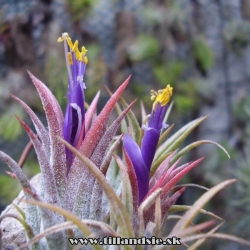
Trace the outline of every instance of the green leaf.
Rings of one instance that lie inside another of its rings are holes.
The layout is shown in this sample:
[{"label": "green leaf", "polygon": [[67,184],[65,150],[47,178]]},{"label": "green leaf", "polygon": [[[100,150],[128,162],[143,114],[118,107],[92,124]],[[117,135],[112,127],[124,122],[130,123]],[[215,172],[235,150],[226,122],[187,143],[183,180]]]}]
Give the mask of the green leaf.
[{"label": "green leaf", "polygon": [[[127,115],[129,126],[131,131],[132,137],[137,144],[140,145],[141,131],[141,129],[138,121],[135,115],[132,110],[129,110],[128,114]],[[121,97],[119,99],[125,109],[126,107],[127,109],[128,105],[125,100]]]},{"label": "green leaf", "polygon": [[120,167],[122,178],[122,201],[124,205],[127,209],[128,215],[129,213],[130,218],[133,218],[133,201],[132,190],[130,181],[128,173],[127,168],[122,161],[118,156],[114,155],[115,158],[119,167]]},{"label": "green leaf", "polygon": [[170,236],[174,236],[189,226],[192,222],[192,221],[195,217],[200,211],[201,208],[218,192],[228,185],[233,183],[237,181],[234,179],[230,179],[232,180],[228,180],[221,183],[212,188],[201,196],[193,205],[182,217],[176,224],[170,233]]},{"label": "green leaf", "polygon": [[34,234],[31,227],[30,226],[25,220],[26,219],[21,218],[21,217],[14,214],[9,214],[7,213],[0,217],[0,224],[2,220],[6,218],[13,218],[19,221],[22,225],[23,226],[28,237],[28,239],[32,239],[30,238],[34,237]]},{"label": "green leaf", "polygon": [[17,209],[17,210],[20,214],[24,220],[26,220],[26,216],[24,211],[18,206],[14,203],[11,204]]},{"label": "green leaf", "polygon": [[217,146],[223,150],[226,154],[228,157],[229,159],[230,157],[228,153],[224,147],[217,143],[209,140],[199,140],[201,141],[197,141],[190,144],[174,155],[170,162],[170,166],[171,165],[176,162],[179,158],[190,151],[190,150],[203,144],[213,144]]},{"label": "green leaf", "polygon": [[183,243],[192,241],[201,239],[208,238],[223,239],[229,241],[233,241],[243,245],[250,246],[250,241],[246,240],[236,236],[232,235],[225,234],[221,233],[216,233],[212,234],[208,233],[206,234],[201,234],[190,236],[191,237],[182,238],[182,241]]},{"label": "green leaf", "polygon": [[[192,206],[180,205],[172,205],[168,211],[169,213],[178,212],[188,211]],[[199,212],[203,214],[208,215],[219,220],[223,220],[222,218],[213,213],[209,212],[208,211],[204,209],[200,209]]]},{"label": "green leaf", "polygon": [[162,154],[168,152],[172,152],[177,149],[192,131],[208,117],[208,115],[203,117],[202,117],[195,120],[189,123],[183,127],[179,130],[161,145],[158,149],[156,153],[155,159],[157,160]]},{"label": "green leaf", "polygon": [[[189,246],[188,250],[194,250],[196,249],[203,244],[206,240],[206,238],[202,238],[204,239],[200,239],[195,242],[195,243],[190,246]],[[220,228],[223,223],[223,222],[221,223],[208,232],[208,234],[211,234],[215,232]]]}]

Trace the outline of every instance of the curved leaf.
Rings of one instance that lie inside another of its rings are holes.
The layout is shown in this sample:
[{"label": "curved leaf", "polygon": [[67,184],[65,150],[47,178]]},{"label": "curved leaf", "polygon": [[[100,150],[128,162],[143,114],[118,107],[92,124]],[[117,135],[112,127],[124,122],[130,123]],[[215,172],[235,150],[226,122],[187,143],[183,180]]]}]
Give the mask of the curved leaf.
[{"label": "curved leaf", "polygon": [[[141,129],[136,117],[132,110],[130,110],[127,116],[130,129],[132,137],[137,144],[140,145],[141,133]],[[121,97],[120,96],[120,101],[125,109],[126,107],[127,109],[128,105],[125,100]]]},{"label": "curved leaf", "polygon": [[223,182],[212,188],[200,197],[193,205],[182,217],[177,223],[174,227],[170,233],[170,236],[174,236],[176,232],[178,232],[188,227],[194,218],[199,212],[202,207],[218,192],[222,189],[228,185],[233,183],[237,180],[234,179],[232,179]]},{"label": "curved leaf", "polygon": [[230,158],[229,154],[228,153],[224,147],[223,147],[219,144],[213,141],[207,140],[199,140],[201,141],[197,141],[190,144],[177,153],[175,155],[171,160],[170,164],[173,164],[177,159],[190,151],[190,150],[203,144],[213,144],[220,148],[226,153],[229,158]]},{"label": "curved leaf", "polygon": [[32,81],[36,88],[43,104],[43,107],[45,111],[48,124],[50,140],[50,164],[53,170],[54,176],[55,176],[56,184],[60,200],[62,206],[64,206],[65,193],[66,189],[66,178],[67,172],[66,161],[65,146],[56,138],[63,135],[63,122],[64,118],[60,107],[56,99],[49,89],[39,80],[28,71]]},{"label": "curved leaf", "polygon": [[15,96],[13,95],[10,96],[13,98],[23,107],[30,117],[33,123],[39,137],[43,143],[43,146],[47,156],[48,158],[50,155],[50,142],[49,135],[47,130],[44,126],[40,120],[27,104]]},{"label": "curved leaf", "polygon": [[58,204],[58,193],[57,193],[55,181],[53,173],[50,165],[49,164],[48,159],[42,146],[41,143],[37,137],[29,127],[21,119],[17,117],[18,120],[22,126],[29,136],[32,142],[35,149],[39,164],[41,171],[41,175],[40,184],[41,184],[44,191],[45,202],[51,203],[54,204]]},{"label": "curved leaf", "polygon": [[178,148],[181,144],[192,131],[208,117],[208,115],[203,117],[202,117],[190,122],[179,130],[161,145],[156,152],[156,154],[155,159],[157,159],[164,153],[173,151]]}]

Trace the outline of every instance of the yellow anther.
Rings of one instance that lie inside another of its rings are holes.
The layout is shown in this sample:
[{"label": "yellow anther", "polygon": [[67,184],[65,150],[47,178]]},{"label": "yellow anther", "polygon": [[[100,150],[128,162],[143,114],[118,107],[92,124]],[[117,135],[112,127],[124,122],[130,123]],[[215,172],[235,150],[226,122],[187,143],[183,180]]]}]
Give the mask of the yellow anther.
[{"label": "yellow anther", "polygon": [[68,60],[71,66],[72,64],[73,66],[73,62],[71,53],[69,51],[68,56]]},{"label": "yellow anther", "polygon": [[70,37],[67,38],[67,43],[70,48],[72,49],[73,45],[73,44]]},{"label": "yellow anther", "polygon": [[156,91],[152,90],[151,91],[151,101],[154,101],[158,94]]},{"label": "yellow anther", "polygon": [[57,42],[63,42],[65,39],[66,41],[69,36],[68,33],[64,32],[66,33],[62,33],[62,36],[58,38]]},{"label": "yellow anther", "polygon": [[72,51],[76,53],[78,50],[79,52],[78,47],[78,40],[76,40],[71,49],[72,49]]},{"label": "yellow anther", "polygon": [[158,90],[158,94],[156,91],[151,91],[151,100],[155,101],[154,102],[153,105],[154,110],[155,108],[157,103],[159,103],[162,105],[160,106],[165,106],[170,100],[171,97],[173,93],[173,88],[168,84],[165,89],[162,90]]},{"label": "yellow anther", "polygon": [[85,55],[87,51],[87,49],[83,46],[82,45],[81,54],[82,52],[84,56]]},{"label": "yellow anther", "polygon": [[88,62],[88,60],[87,55],[86,57],[85,55],[83,59],[85,64],[89,63]]}]

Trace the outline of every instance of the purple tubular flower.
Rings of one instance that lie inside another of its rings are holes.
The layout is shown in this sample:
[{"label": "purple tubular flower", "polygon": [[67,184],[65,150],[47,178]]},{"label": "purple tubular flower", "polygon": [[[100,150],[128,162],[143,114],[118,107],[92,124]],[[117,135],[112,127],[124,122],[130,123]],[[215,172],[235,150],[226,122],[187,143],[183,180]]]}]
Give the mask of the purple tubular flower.
[{"label": "purple tubular flower", "polygon": [[150,170],[155,154],[158,142],[160,137],[161,129],[167,126],[163,124],[166,113],[168,107],[167,103],[168,103],[172,94],[172,90],[173,88],[169,85],[163,90],[159,90],[158,93],[154,91],[151,92],[151,100],[155,100],[153,106],[148,126],[144,126],[145,131],[142,139],[141,150],[139,147],[128,134],[124,136],[124,147],[134,167],[137,179],[139,194],[139,202],[140,204],[148,193],[149,183]]},{"label": "purple tubular flower", "polygon": [[154,109],[152,110],[148,126],[144,126],[144,135],[142,141],[142,148],[141,146],[142,154],[143,158],[148,169],[150,172],[150,169],[155,153],[159,139],[161,130],[163,127],[163,121],[168,107],[167,105],[163,106],[162,106],[158,103],[155,110]]},{"label": "purple tubular flower", "polygon": [[137,179],[139,194],[139,203],[141,203],[148,192],[149,186],[149,172],[142,157],[140,148],[139,147],[133,139],[127,134],[125,134],[124,137],[124,147],[131,161],[134,168]]},{"label": "purple tubular flower", "polygon": [[[87,51],[83,46],[81,53],[78,48],[78,40],[73,44],[70,37],[67,33],[63,33],[62,36],[58,40],[58,42],[64,41],[64,45],[66,61],[68,73],[68,81],[69,81],[67,94],[68,102],[66,109],[63,127],[63,135],[65,140],[75,147],[78,143],[79,140],[83,140],[85,135],[84,131],[85,131],[84,125],[85,120],[84,97],[84,90],[86,87],[83,81],[86,66],[87,62],[87,58],[85,55]],[[68,171],[72,163],[74,157],[71,151],[67,148],[65,148],[66,152],[66,156]],[[80,139],[81,133],[82,135]]]}]

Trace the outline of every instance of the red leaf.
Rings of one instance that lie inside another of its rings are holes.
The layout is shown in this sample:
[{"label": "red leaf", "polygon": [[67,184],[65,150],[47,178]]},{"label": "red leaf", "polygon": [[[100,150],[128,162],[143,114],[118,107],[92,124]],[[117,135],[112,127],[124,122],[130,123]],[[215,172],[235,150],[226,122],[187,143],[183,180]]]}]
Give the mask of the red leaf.
[{"label": "red leaf", "polygon": [[109,117],[116,103],[126,87],[131,77],[130,75],[124,82],[111,97],[105,106],[92,125],[85,138],[81,146],[80,147],[79,151],[85,155],[85,156],[90,157],[92,153],[102,136],[104,134]]},{"label": "red leaf", "polygon": [[139,200],[139,193],[137,179],[135,171],[131,161],[127,154],[125,149],[123,147],[123,151],[126,162],[127,165],[129,178],[131,183],[133,199],[133,204],[135,216],[136,216],[138,212]]},{"label": "red leaf", "polygon": [[163,188],[163,190],[162,195],[164,196],[171,188],[174,185],[187,173],[192,169],[204,159],[204,157],[201,158],[195,161],[190,164],[184,169],[177,174],[172,178],[171,179]]},{"label": "red leaf", "polygon": [[117,118],[110,126],[105,133],[96,147],[90,159],[94,162],[97,167],[100,167],[102,163],[106,152],[109,146],[112,139],[120,125],[122,120],[126,115],[132,107],[136,101],[135,99]]},{"label": "red leaf", "polygon": [[85,119],[85,128],[87,132],[89,129],[90,123],[92,119],[95,112],[96,112],[98,100],[99,100],[100,92],[99,90],[96,95],[92,101],[87,111],[86,110]]},{"label": "red leaf", "polygon": [[176,201],[181,195],[185,190],[186,188],[184,187],[182,188],[174,193],[174,194],[163,203],[162,208],[162,220],[164,220],[164,217],[169,209]]},{"label": "red leaf", "polygon": [[76,148],[79,149],[80,146],[83,140],[83,137],[84,135],[89,129],[90,124],[94,114],[95,114],[97,106],[97,103],[99,99],[100,93],[100,91],[98,91],[98,92],[92,101],[85,115],[85,119],[84,126],[82,126],[82,127],[79,138],[77,144]]}]

